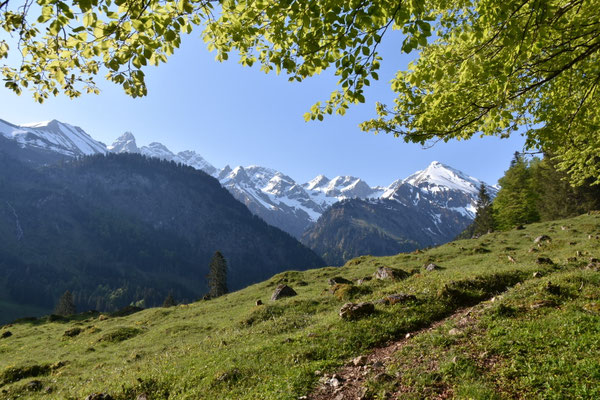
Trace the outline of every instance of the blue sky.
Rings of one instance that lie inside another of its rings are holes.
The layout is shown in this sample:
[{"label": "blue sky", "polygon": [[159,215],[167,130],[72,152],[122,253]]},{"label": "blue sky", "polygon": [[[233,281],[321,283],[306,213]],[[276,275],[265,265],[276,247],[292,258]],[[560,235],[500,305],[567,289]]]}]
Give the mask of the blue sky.
[{"label": "blue sky", "polygon": [[304,122],[303,114],[317,101],[326,99],[335,88],[336,78],[328,72],[301,83],[289,83],[286,77],[262,73],[258,67],[246,68],[239,66],[233,57],[226,63],[214,62],[214,54],[209,53],[196,32],[183,40],[182,48],[165,64],[146,69],[149,93],[145,98],[132,99],[125,95],[121,88],[98,78],[102,92],[99,96],[88,95],[72,100],[65,97],[51,98],[41,105],[35,103],[28,92],[18,96],[0,87],[0,118],[16,124],[55,119],[81,127],[96,139],[109,144],[125,131],[131,131],[141,146],[157,140],[176,152],[188,149],[195,150],[217,167],[257,164],[276,169],[303,183],[319,174],[359,176],[372,185],[385,185],[425,167],[434,160],[447,164],[494,185],[508,167],[514,152],[522,148],[524,139],[518,135],[509,139],[487,138],[459,142],[439,143],[427,150],[389,135],[365,133],[357,127],[360,122],[373,116],[375,101],[392,103],[393,95],[388,83],[397,70],[405,67],[414,56],[400,55],[400,38],[396,33],[388,39],[382,50],[383,61],[379,80],[367,92],[366,103],[351,108],[345,117],[330,117],[321,122]]}]

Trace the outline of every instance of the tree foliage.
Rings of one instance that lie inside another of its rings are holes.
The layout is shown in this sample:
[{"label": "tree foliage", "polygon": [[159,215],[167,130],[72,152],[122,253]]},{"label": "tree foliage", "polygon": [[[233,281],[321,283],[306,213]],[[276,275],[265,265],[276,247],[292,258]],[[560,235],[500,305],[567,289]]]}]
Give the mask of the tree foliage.
[{"label": "tree foliage", "polygon": [[[376,104],[377,116],[361,125],[365,131],[384,132],[403,137],[405,141],[424,144],[440,140],[467,139],[479,134],[506,137],[519,132],[526,136],[526,147],[552,153],[559,168],[568,172],[571,182],[578,185],[590,178],[600,184],[600,122],[598,86],[600,82],[600,0],[415,0],[402,2],[387,0],[260,0],[221,0],[217,18],[212,17],[210,0],[67,0],[36,0],[41,7],[41,16],[34,22],[29,14],[31,3],[11,11],[8,1],[0,2],[2,29],[16,35],[24,56],[21,66],[3,69],[7,86],[17,92],[32,83],[37,100],[62,91],[72,97],[80,94],[79,85],[89,91],[96,91],[92,77],[106,68],[108,79],[120,84],[132,96],[144,95],[146,91],[142,69],[147,64],[160,64],[179,45],[181,32],[189,32],[204,20],[203,37],[220,60],[227,60],[230,54],[237,54],[242,65],[260,64],[265,72],[284,72],[291,81],[300,81],[331,68],[339,78],[338,87],[329,98],[314,105],[305,118],[322,120],[325,114],[344,114],[351,104],[365,102],[365,88],[376,79],[382,61],[377,49],[387,33],[394,28],[405,34],[399,49],[406,53],[417,51],[419,56],[406,71],[399,71],[390,84],[396,98],[393,105]],[[0,43],[0,58],[8,53],[7,42]]]},{"label": "tree foliage", "polygon": [[590,178],[580,186],[574,187],[569,184],[567,174],[557,168],[555,159],[547,154],[543,159],[534,158],[528,161],[521,155],[517,153],[505,175],[499,181],[501,188],[493,204],[494,215],[499,227],[503,229],[510,229],[516,225],[538,221],[545,221],[576,216],[589,211],[600,209],[600,186],[590,184],[594,181]]},{"label": "tree foliage", "polygon": [[217,251],[213,256],[210,262],[208,278],[209,295],[212,299],[228,293],[227,284],[227,262],[221,252]]},{"label": "tree foliage", "polygon": [[517,152],[511,163],[510,168],[506,171],[504,176],[498,181],[501,188],[494,200],[493,207],[499,229],[510,229],[520,224],[530,223],[539,221],[539,214],[536,207],[537,195],[532,189],[531,174],[528,161]]},{"label": "tree foliage", "polygon": [[48,96],[63,93],[70,97],[77,97],[83,92],[99,93],[94,78],[97,74],[105,74],[106,79],[122,86],[127,94],[134,97],[142,96],[147,93],[143,69],[145,65],[158,65],[166,61],[180,45],[182,34],[192,32],[193,27],[210,16],[211,2],[207,0],[28,0],[0,0],[0,30],[10,35],[13,39],[0,39],[0,59],[8,57],[11,50],[18,61],[2,67],[1,71],[7,88],[19,93],[25,88],[30,88],[35,99],[41,103]]},{"label": "tree foliage", "polygon": [[67,290],[59,299],[56,305],[54,312],[56,315],[67,316],[72,315],[76,313],[76,308],[74,302],[73,296],[70,291]]},{"label": "tree foliage", "polygon": [[556,163],[552,157],[546,156],[541,160],[537,160],[531,164],[531,168],[532,190],[538,194],[536,203],[536,207],[542,221],[571,217],[579,215],[592,210],[600,210],[600,185],[590,185],[592,180],[590,179],[582,185],[577,187],[571,186],[568,181],[568,176],[563,172],[557,169]]}]

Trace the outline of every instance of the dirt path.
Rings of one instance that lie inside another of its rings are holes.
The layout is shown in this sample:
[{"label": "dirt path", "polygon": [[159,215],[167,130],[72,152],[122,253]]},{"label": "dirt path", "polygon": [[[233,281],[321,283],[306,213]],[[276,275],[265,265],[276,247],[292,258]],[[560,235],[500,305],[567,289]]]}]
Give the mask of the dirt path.
[{"label": "dirt path", "polygon": [[[408,334],[403,338],[393,342],[383,347],[376,348],[366,355],[360,356],[349,362],[332,375],[324,375],[321,379],[321,384],[314,392],[301,398],[308,400],[359,400],[366,399],[364,386],[368,379],[374,380],[383,379],[394,379],[385,374],[386,366],[391,359],[394,353],[401,349],[416,336],[433,330],[450,320],[457,320],[459,326],[465,326],[475,322],[472,313],[474,307],[459,310],[450,316],[434,323],[428,327]],[[437,399],[445,399],[450,397],[452,393],[444,393]]]}]

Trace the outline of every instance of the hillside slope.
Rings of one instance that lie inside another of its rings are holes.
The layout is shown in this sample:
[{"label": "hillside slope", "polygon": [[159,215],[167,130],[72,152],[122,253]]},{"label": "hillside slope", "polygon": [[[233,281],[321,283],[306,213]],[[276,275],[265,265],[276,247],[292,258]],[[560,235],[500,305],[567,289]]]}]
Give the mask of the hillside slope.
[{"label": "hillside slope", "polygon": [[[235,200],[215,179],[199,170],[133,154],[96,156],[41,169],[32,169],[0,153],[1,182],[0,201],[0,285],[3,289],[0,299],[26,306],[35,306],[50,311],[58,298],[66,290],[73,291],[79,309],[113,310],[135,302],[144,301],[145,306],[161,304],[170,291],[177,299],[192,301],[207,293],[206,278],[210,257],[219,249],[229,262],[228,276],[229,288],[236,289],[263,280],[285,269],[319,267],[325,265],[321,259],[289,235],[253,216],[244,205]],[[0,322],[7,318],[0,309]]]},{"label": "hillside slope", "polygon": [[[529,225],[523,230],[489,234],[476,239],[458,241],[424,251],[388,257],[360,257],[339,268],[284,272],[266,281],[217,299],[169,308],[148,309],[126,317],[86,314],[67,320],[45,319],[20,321],[0,329],[0,398],[82,399],[93,393],[104,393],[117,400],[133,399],[143,394],[152,399],[297,399],[302,396],[320,399],[321,393],[341,393],[350,382],[331,375],[355,357],[402,338],[403,342],[378,363],[370,363],[370,357],[357,361],[364,379],[361,396],[368,398],[486,398],[490,399],[535,398],[565,398],[592,399],[600,397],[600,269],[600,213],[559,221]],[[398,280],[365,280],[360,284],[329,284],[329,279],[341,276],[353,282],[373,275],[381,266],[405,270]],[[348,300],[354,303],[371,301],[375,311],[355,320],[342,320],[337,313]],[[276,301],[268,300],[276,285],[288,283],[299,295]],[[404,340],[405,335],[433,325],[437,327]],[[422,267],[433,262],[440,267],[430,271]],[[536,242],[540,235],[550,236]],[[254,305],[261,298],[264,305]]]},{"label": "hillside slope", "polygon": [[[336,203],[326,210],[316,223],[303,234],[301,242],[323,257],[327,264],[338,266],[355,257],[362,255],[385,256],[441,244],[452,240],[471,223],[470,217],[444,206],[439,206],[433,201],[424,201],[418,204],[387,199],[374,199],[370,200],[352,199]],[[403,191],[411,191],[406,187],[402,187]]]}]

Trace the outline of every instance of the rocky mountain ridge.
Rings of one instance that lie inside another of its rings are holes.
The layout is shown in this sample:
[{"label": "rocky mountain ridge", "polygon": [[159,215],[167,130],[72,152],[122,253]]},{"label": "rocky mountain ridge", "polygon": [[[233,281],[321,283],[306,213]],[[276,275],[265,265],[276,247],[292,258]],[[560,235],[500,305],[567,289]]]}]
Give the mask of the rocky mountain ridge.
[{"label": "rocky mountain ridge", "polygon": [[[245,204],[251,211],[269,223],[299,238],[308,229],[314,226],[323,213],[335,203],[347,199],[373,199],[392,200],[404,205],[417,205],[422,201],[434,202],[436,206],[456,211],[469,219],[474,219],[477,190],[482,182],[455,169],[435,161],[426,168],[406,178],[396,180],[387,187],[371,186],[359,177],[347,176],[338,176],[331,179],[321,174],[306,183],[299,183],[289,176],[277,170],[254,165],[245,167],[239,166],[233,168],[228,165],[221,169],[216,168],[199,154],[191,150],[174,153],[161,143],[155,142],[139,147],[133,134],[127,131],[108,146],[95,140],[81,129],[55,120],[44,123],[30,124],[19,126],[0,120],[0,136],[16,142],[20,147],[48,154],[54,152],[57,156],[71,158],[86,155],[110,152],[117,153],[135,153],[183,164],[205,172],[214,177],[238,200]],[[498,189],[487,184],[489,192],[494,195]]]}]

